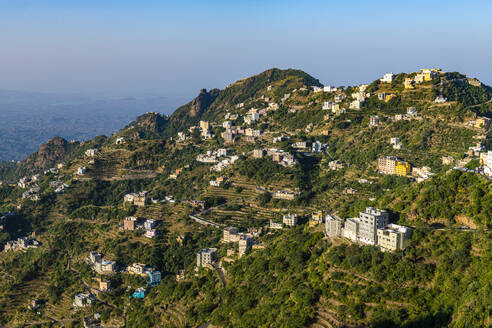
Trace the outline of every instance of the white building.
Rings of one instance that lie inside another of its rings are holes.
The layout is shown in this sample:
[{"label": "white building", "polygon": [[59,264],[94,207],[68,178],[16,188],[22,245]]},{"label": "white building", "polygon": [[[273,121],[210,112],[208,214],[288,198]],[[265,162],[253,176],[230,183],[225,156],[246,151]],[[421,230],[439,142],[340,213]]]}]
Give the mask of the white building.
[{"label": "white building", "polygon": [[488,151],[487,154],[484,159],[484,173],[489,176],[492,176],[492,151]]},{"label": "white building", "polygon": [[293,226],[297,225],[298,221],[298,216],[295,214],[289,213],[291,214],[284,215],[283,218],[283,224],[285,224],[287,226]]},{"label": "white building", "polygon": [[380,79],[381,82],[390,83],[393,81],[394,75],[392,72],[391,73],[387,73],[381,78]]},{"label": "white building", "polygon": [[217,248],[208,248],[200,250],[197,254],[197,267],[204,267],[217,261]]},{"label": "white building", "polygon": [[79,167],[76,172],[77,175],[82,175],[86,174],[87,168],[85,167]]}]

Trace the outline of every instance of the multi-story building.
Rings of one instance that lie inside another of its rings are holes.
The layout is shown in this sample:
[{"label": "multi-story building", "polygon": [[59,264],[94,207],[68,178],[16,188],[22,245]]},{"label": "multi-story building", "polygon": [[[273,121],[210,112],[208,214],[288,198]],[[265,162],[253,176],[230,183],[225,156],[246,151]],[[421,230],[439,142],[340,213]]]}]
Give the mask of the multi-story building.
[{"label": "multi-story building", "polygon": [[486,156],[484,156],[484,173],[489,176],[492,176],[492,151],[488,151]]},{"label": "multi-story building", "polygon": [[378,168],[381,173],[386,174],[395,174],[395,169],[398,158],[394,156],[387,156],[378,159]]},{"label": "multi-story building", "polygon": [[335,216],[330,215],[326,215],[325,220],[325,230],[326,234],[330,237],[337,237],[341,236],[342,230],[342,220],[339,218]]},{"label": "multi-story building", "polygon": [[323,211],[317,211],[313,212],[309,221],[309,226],[312,227],[317,225],[323,222]]},{"label": "multi-story building", "polygon": [[342,229],[342,236],[349,239],[353,241],[357,241],[359,233],[360,218],[347,218],[344,225]]},{"label": "multi-story building", "polygon": [[240,235],[238,233],[237,229],[234,227],[226,227],[223,232],[223,241],[227,243],[230,242],[238,242],[239,240]]},{"label": "multi-story building", "polygon": [[133,231],[136,229],[138,222],[138,218],[136,217],[131,216],[125,218],[123,224],[123,229],[126,230]]},{"label": "multi-story building", "polygon": [[144,225],[144,229],[146,230],[150,230],[154,229],[157,225],[157,221],[152,219],[147,219],[146,221],[145,219]]},{"label": "multi-story building", "polygon": [[402,250],[407,246],[407,241],[411,238],[412,232],[411,228],[394,224],[389,224],[383,228],[377,228],[377,245],[383,250],[391,251]]},{"label": "multi-story building", "polygon": [[395,175],[403,176],[407,176],[410,174],[411,170],[411,166],[408,162],[402,161],[397,161],[396,165],[395,166]]},{"label": "multi-story building", "polygon": [[249,248],[253,245],[254,240],[252,235],[248,234],[242,234],[240,237],[238,244],[239,251],[239,255],[240,257],[244,255]]},{"label": "multi-story building", "polygon": [[94,265],[94,270],[99,273],[102,274],[114,273],[116,269],[116,263],[113,261],[107,260],[103,260],[105,261],[97,262]]},{"label": "multi-story building", "polygon": [[161,281],[161,272],[157,270],[151,270],[153,271],[148,271],[148,278],[149,276],[148,286],[153,286],[159,284]]},{"label": "multi-story building", "polygon": [[262,149],[254,149],[253,152],[253,157],[256,158],[263,158],[263,157],[265,153],[266,152]]},{"label": "multi-story building", "polygon": [[359,232],[358,237],[359,241],[367,244],[374,245],[377,243],[377,229],[385,227],[389,222],[389,214],[387,211],[376,209],[372,207],[367,207],[365,211],[359,213]]},{"label": "multi-story building", "polygon": [[208,131],[210,127],[210,123],[207,121],[200,121],[199,125],[202,131]]},{"label": "multi-story building", "polygon": [[285,224],[287,226],[293,226],[297,225],[298,220],[298,216],[295,214],[290,213],[288,214],[283,216],[283,224]]},{"label": "multi-story building", "polygon": [[211,264],[216,261],[217,261],[217,248],[207,248],[200,250],[197,254],[197,267],[205,267],[210,264]]},{"label": "multi-story building", "polygon": [[380,122],[379,117],[380,116],[375,115],[371,115],[370,118],[370,126],[375,126],[379,125]]},{"label": "multi-story building", "polygon": [[133,274],[135,274],[143,276],[147,275],[147,272],[152,271],[152,268],[144,264],[138,263],[133,263],[133,264],[127,267],[127,269],[128,273]]},{"label": "multi-story building", "polygon": [[270,229],[274,229],[279,230],[283,229],[283,227],[282,223],[278,222],[277,222],[270,220],[270,224],[269,225]]}]

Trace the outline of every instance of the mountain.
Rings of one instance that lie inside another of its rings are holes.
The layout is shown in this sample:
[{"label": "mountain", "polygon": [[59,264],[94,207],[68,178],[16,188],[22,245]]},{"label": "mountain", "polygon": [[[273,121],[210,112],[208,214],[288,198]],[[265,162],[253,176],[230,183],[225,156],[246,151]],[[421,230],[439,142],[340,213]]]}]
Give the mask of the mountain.
[{"label": "mountain", "polygon": [[[21,237],[35,238],[41,245],[23,250],[2,252],[0,267],[0,326],[52,325],[54,321],[75,327],[97,312],[105,326],[226,327],[490,327],[491,230],[492,181],[485,171],[492,136],[485,117],[492,117],[492,89],[459,73],[436,70],[396,74],[389,80],[322,91],[320,82],[302,71],[273,69],[238,81],[223,89],[201,90],[198,96],[168,116],[154,111],[146,112],[112,135],[75,143],[56,137],[17,165],[5,162],[10,184],[63,161],[64,165],[58,172],[43,174],[24,186],[2,183],[0,191],[0,241],[5,242]],[[390,234],[391,226],[376,231],[378,243],[372,245],[360,238],[354,243],[349,234],[334,234],[319,221],[339,217],[347,225],[377,208],[405,234]],[[197,268],[198,251],[216,247],[219,262]],[[93,293],[93,302],[82,308],[72,306],[78,293]],[[154,285],[149,279],[157,279],[158,273],[137,274],[140,262],[160,272],[162,280]],[[90,252],[100,252],[108,271],[90,261]],[[393,250],[382,246],[385,240],[399,240]],[[36,310],[29,309],[32,300],[39,300]],[[141,293],[133,294],[139,286],[145,289],[145,297]],[[140,196],[144,190],[148,201],[143,205]]]}]

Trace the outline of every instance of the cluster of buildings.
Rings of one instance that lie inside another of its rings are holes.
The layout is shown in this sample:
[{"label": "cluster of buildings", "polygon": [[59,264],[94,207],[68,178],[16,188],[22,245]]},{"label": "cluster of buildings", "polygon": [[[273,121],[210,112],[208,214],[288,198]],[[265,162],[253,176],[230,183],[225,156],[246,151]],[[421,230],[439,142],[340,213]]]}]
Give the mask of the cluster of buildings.
[{"label": "cluster of buildings", "polygon": [[370,95],[370,93],[366,93],[365,90],[366,90],[368,86],[364,84],[363,84],[358,87],[358,91],[354,93],[350,94],[353,99],[355,99],[350,102],[349,107],[351,109],[360,109],[364,102]]},{"label": "cluster of buildings", "polygon": [[326,86],[322,87],[312,86],[313,90],[315,93],[320,92],[336,92],[338,89],[336,87],[332,86]]},{"label": "cluster of buildings", "polygon": [[299,217],[298,215],[293,213],[289,213],[282,216],[282,222],[278,222],[271,220],[270,221],[269,228],[272,229],[283,229],[284,227],[285,226],[289,227],[293,227],[297,225],[298,223]]},{"label": "cluster of buildings", "polygon": [[240,257],[244,255],[246,251],[252,247],[254,243],[254,239],[253,234],[249,233],[239,233],[235,227],[225,227],[223,234],[223,242],[228,243],[238,243],[239,253]]},{"label": "cluster of buildings", "polygon": [[415,73],[415,76],[412,78],[408,77],[404,80],[403,84],[405,89],[414,89],[416,84],[417,84],[430,81],[436,76],[441,73],[442,73],[441,69],[420,69],[420,72]]},{"label": "cluster of buildings", "polygon": [[35,248],[39,246],[39,242],[37,240],[28,238],[29,237],[21,237],[16,240],[11,241],[7,241],[4,246],[4,252],[14,251],[21,250],[26,250],[30,248]]},{"label": "cluster of buildings", "polygon": [[148,199],[147,195],[147,191],[140,191],[142,192],[132,193],[126,194],[124,197],[124,203],[130,203],[137,206],[145,206],[147,203]]},{"label": "cluster of buildings", "polygon": [[[266,150],[266,154],[267,156],[271,156],[273,161],[282,166],[286,167],[290,167],[294,166],[298,163],[293,154],[288,153],[283,151],[283,150],[275,148],[271,148]],[[265,153],[265,151],[261,150],[254,150],[252,155],[256,158],[260,158],[264,157]]]},{"label": "cluster of buildings", "polygon": [[97,252],[91,251],[89,254],[89,263],[91,266],[97,273],[102,274],[111,274],[116,272],[116,263],[113,261],[108,260],[104,260],[101,254]]},{"label": "cluster of buildings", "polygon": [[132,216],[128,217],[126,217],[123,222],[123,229],[129,231],[141,230],[145,230],[145,236],[148,238],[154,238],[157,234],[157,230],[154,228],[156,227],[158,222],[156,220],[150,219],[143,219]]},{"label": "cluster of buildings", "polygon": [[57,181],[50,181],[49,185],[52,189],[53,188],[55,193],[62,193],[66,190],[65,189],[69,187],[69,185],[59,180],[55,180]]},{"label": "cluster of buildings", "polygon": [[130,274],[138,275],[144,277],[148,277],[147,287],[140,287],[135,290],[131,296],[131,298],[142,299],[144,298],[147,292],[148,288],[157,285],[161,282],[161,272],[152,268],[152,267],[139,263],[134,263],[126,268],[126,271]]},{"label": "cluster of buildings", "polygon": [[224,148],[216,150],[209,150],[204,154],[199,154],[196,159],[198,162],[205,163],[214,163],[215,165],[211,167],[211,170],[214,171],[220,172],[234,164],[239,158],[236,154],[229,157],[227,157],[229,154],[229,150]]},{"label": "cluster of buildings", "polygon": [[378,169],[380,173],[385,174],[395,175],[402,176],[408,176],[411,172],[412,168],[410,163],[401,160],[394,156],[387,156],[378,159]]},{"label": "cluster of buildings", "polygon": [[412,228],[389,223],[389,214],[387,211],[376,209],[372,207],[367,207],[365,211],[359,213],[359,217],[345,219],[345,222],[341,219],[335,216],[327,215],[325,219],[325,232],[330,237],[344,237],[354,242],[360,242],[364,244],[378,246],[381,250],[389,251],[404,250],[412,235]]}]

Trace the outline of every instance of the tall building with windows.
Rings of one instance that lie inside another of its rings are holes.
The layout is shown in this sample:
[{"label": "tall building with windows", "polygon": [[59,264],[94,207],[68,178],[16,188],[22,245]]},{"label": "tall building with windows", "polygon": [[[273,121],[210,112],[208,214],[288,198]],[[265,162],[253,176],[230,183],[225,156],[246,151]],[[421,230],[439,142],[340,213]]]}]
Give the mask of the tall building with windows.
[{"label": "tall building with windows", "polygon": [[337,237],[341,236],[342,232],[342,220],[339,218],[335,216],[330,215],[326,215],[325,220],[325,230],[326,234],[330,237]]},{"label": "tall building with windows", "polygon": [[197,267],[204,267],[208,265],[209,264],[211,264],[217,260],[217,248],[207,248],[200,250],[197,254]]},{"label": "tall building with windows", "polygon": [[367,244],[374,245],[377,243],[377,229],[385,227],[389,222],[389,214],[387,211],[376,209],[372,207],[367,207],[365,211],[359,213],[359,232],[358,237],[359,241]]}]

